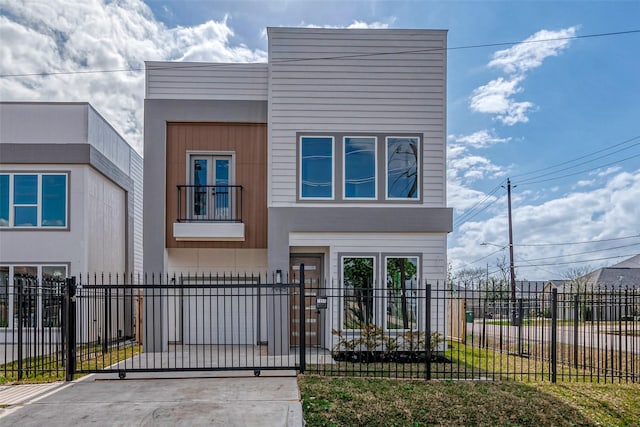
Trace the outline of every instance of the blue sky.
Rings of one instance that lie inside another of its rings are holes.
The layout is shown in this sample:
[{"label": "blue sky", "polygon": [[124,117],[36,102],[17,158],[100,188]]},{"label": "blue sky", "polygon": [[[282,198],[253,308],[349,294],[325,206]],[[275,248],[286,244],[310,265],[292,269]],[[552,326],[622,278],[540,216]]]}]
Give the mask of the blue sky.
[{"label": "blue sky", "polygon": [[[513,180],[514,232],[517,274],[520,279],[560,278],[572,267],[592,268],[613,264],[640,250],[640,138],[640,88],[640,33],[584,38],[588,35],[640,30],[640,1],[475,1],[471,2],[389,1],[158,1],[122,0],[117,2],[53,0],[45,2],[0,0],[0,96],[2,100],[90,101],[136,148],[142,152],[142,102],[144,95],[144,74],[140,71],[79,74],[75,71],[141,69],[144,60],[242,61],[247,62],[266,61],[267,42],[264,29],[268,26],[312,26],[399,28],[435,28],[448,30],[448,204],[455,209],[455,229],[449,238],[449,257],[454,273],[466,268],[481,267],[496,273],[507,242],[505,191],[500,186],[508,176]],[[479,47],[471,46],[561,38],[553,42]],[[60,71],[55,75],[25,75]]]}]

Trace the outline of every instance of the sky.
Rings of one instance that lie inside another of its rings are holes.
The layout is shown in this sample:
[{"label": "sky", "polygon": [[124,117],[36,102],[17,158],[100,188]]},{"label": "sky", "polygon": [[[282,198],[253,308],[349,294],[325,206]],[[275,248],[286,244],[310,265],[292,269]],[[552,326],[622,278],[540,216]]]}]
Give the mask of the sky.
[{"label": "sky", "polygon": [[281,1],[105,0],[0,0],[0,100],[5,101],[88,101],[142,154],[144,79],[144,61],[266,62],[267,54],[266,26],[308,26],[362,28],[425,28],[448,29],[447,76],[447,206],[454,208],[454,229],[448,239],[448,258],[453,276],[464,277],[465,270],[478,269],[497,275],[508,258],[507,179],[511,180],[514,260],[517,280],[562,279],[578,269],[584,271],[614,264],[640,252],[640,1],[315,1],[293,0]]}]

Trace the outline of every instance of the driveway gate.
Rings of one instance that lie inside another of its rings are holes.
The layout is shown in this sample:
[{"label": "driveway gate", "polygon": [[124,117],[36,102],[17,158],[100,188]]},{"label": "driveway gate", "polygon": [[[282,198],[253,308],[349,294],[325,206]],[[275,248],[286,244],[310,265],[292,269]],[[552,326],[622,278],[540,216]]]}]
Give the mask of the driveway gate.
[{"label": "driveway gate", "polygon": [[304,314],[304,271],[301,271],[299,283],[264,283],[263,277],[242,275],[155,276],[133,277],[97,276],[81,279],[78,286],[68,281],[69,329],[74,331],[75,346],[70,342],[68,358],[77,362],[68,364],[68,378],[75,373],[113,372],[124,378],[128,372],[210,371],[249,370],[258,376],[262,370],[305,369],[305,343],[292,347],[289,341],[289,327],[302,328],[298,333],[304,335],[304,318],[299,322],[290,322],[288,308],[291,304],[300,305]]}]

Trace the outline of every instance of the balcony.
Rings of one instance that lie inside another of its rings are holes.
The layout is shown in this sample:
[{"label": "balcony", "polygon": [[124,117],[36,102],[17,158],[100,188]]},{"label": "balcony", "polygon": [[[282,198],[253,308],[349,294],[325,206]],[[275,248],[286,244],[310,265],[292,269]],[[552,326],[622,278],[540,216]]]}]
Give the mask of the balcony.
[{"label": "balcony", "polygon": [[234,185],[177,185],[178,197],[178,209],[177,222],[173,224],[173,234],[175,239],[179,241],[245,241],[245,235],[244,224],[242,220],[242,186]]}]

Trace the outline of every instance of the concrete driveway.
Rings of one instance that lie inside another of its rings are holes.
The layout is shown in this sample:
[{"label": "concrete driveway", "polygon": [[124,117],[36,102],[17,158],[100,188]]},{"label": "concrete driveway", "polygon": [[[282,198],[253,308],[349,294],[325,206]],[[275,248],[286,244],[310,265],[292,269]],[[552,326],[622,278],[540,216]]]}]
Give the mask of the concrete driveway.
[{"label": "concrete driveway", "polygon": [[293,426],[298,427],[303,425],[301,401],[294,371],[263,371],[260,377],[254,377],[252,372],[222,373],[133,374],[128,374],[126,379],[120,381],[115,374],[92,375],[83,379],[62,385],[55,390],[31,401],[5,408],[0,415],[0,425],[43,426],[95,425],[106,426],[172,426],[176,425],[239,426]]}]

